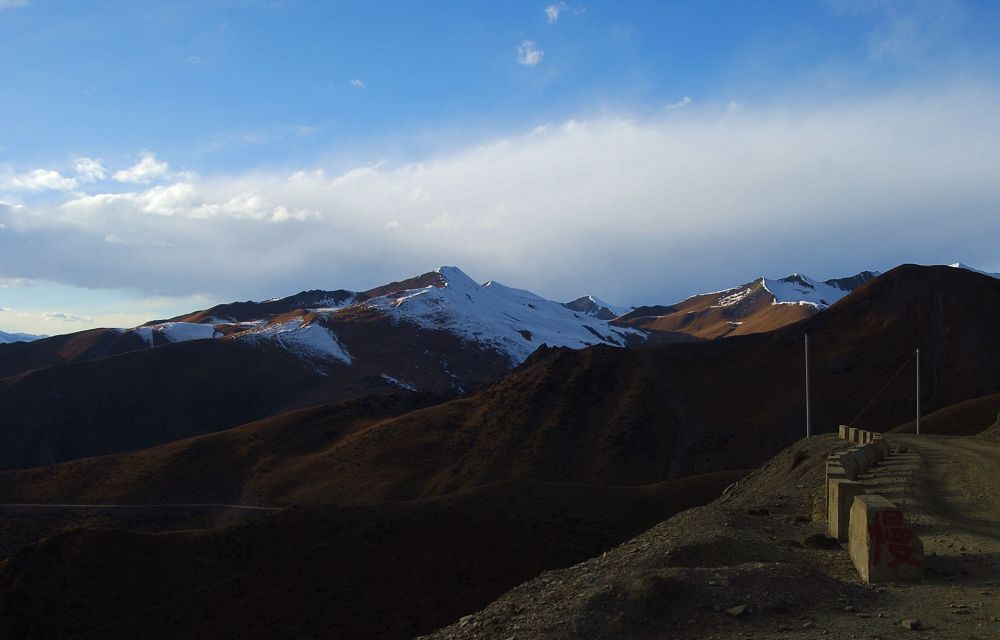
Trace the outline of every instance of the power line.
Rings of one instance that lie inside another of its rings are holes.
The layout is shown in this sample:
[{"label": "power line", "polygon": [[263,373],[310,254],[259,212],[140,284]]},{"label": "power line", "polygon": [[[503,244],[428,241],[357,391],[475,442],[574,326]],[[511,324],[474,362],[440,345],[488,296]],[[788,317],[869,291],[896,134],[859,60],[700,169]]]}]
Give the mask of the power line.
[{"label": "power line", "polygon": [[859,413],[849,424],[848,426],[853,427],[857,421],[871,406],[885,390],[910,362],[914,358],[910,355],[888,381],[872,398]]}]

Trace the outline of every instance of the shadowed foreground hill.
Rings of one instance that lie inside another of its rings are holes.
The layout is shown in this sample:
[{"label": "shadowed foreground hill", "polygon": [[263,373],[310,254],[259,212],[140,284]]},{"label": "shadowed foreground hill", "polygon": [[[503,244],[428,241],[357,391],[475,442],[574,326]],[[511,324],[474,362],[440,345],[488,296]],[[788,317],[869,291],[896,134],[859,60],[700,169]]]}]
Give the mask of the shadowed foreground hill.
[{"label": "shadowed foreground hill", "polygon": [[[633,488],[584,486],[520,482],[500,483],[430,500],[350,507],[293,508],[285,512],[222,529],[151,534],[109,529],[78,529],[43,540],[0,564],[0,638],[56,639],[91,630],[86,638],[407,638],[433,630],[483,606],[517,584],[545,570],[565,566],[596,555],[680,510],[710,501],[742,474],[728,473]],[[194,595],[94,631],[99,626],[184,594]]]}]

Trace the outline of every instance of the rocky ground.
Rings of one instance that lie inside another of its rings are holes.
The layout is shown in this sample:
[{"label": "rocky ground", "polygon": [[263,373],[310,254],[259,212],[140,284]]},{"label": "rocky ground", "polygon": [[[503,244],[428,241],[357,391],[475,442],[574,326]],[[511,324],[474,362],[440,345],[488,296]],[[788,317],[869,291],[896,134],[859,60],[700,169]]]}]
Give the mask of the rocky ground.
[{"label": "rocky ground", "polygon": [[842,638],[889,638],[918,632],[920,638],[1000,638],[1000,503],[995,496],[1000,495],[1000,445],[974,438],[896,436],[890,441],[902,450],[863,478],[871,488],[904,506],[928,553],[926,576],[917,583],[866,585],[861,582],[846,551],[825,536],[823,463],[829,452],[846,445],[827,434],[798,442],[707,506],[683,512],[598,557],[564,570],[547,572],[509,592],[486,608],[428,637],[437,639],[480,638],[807,638],[828,636]]}]

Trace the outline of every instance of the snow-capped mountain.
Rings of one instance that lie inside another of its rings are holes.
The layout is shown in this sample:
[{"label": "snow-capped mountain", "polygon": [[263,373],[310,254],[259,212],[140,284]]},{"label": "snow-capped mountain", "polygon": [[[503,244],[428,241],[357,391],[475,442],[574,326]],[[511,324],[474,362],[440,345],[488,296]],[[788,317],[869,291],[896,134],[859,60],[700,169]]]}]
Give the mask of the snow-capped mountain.
[{"label": "snow-capped mountain", "polygon": [[0,344],[8,344],[18,342],[29,342],[48,337],[44,335],[38,335],[23,333],[9,333],[0,331]]},{"label": "snow-capped mountain", "polygon": [[440,282],[420,289],[403,291],[370,300],[362,304],[381,311],[398,321],[412,323],[422,327],[450,331],[468,341],[504,353],[517,365],[542,344],[579,348],[599,344],[623,347],[631,341],[644,339],[643,332],[628,328],[612,327],[598,316],[574,311],[566,305],[548,300],[528,291],[511,288],[493,281],[480,285],[456,267],[442,267],[434,271],[440,275]]},{"label": "snow-capped mountain", "polygon": [[[797,273],[778,279],[771,279],[763,277],[759,279],[761,287],[773,296],[772,304],[796,304],[811,305],[819,309],[825,309],[841,299],[855,288],[842,286],[840,282],[849,279],[818,281]],[[873,278],[876,274],[866,272],[862,275],[861,284]],[[756,283],[751,283],[751,287]]]},{"label": "snow-capped mountain", "polygon": [[[393,327],[429,334],[449,334],[455,343],[444,349],[435,338],[439,354],[421,348],[431,359],[447,361],[461,345],[500,356],[510,368],[522,362],[540,346],[581,348],[597,344],[621,347],[645,341],[646,331],[608,324],[609,320],[626,311],[589,296],[567,304],[551,301],[528,291],[512,288],[493,281],[479,284],[458,268],[445,266],[423,275],[364,292],[326,291],[303,292],[295,296],[258,303],[231,303],[166,321],[118,331],[149,346],[215,338],[275,346],[320,367],[364,365],[373,342],[385,342]],[[379,372],[379,378],[406,389],[415,386],[395,372]],[[357,330],[362,326],[370,328],[365,332]]]},{"label": "snow-capped mountain", "polygon": [[613,323],[656,332],[679,339],[685,337],[707,339],[772,330],[807,317],[834,304],[859,286],[877,277],[878,273],[866,271],[851,277],[818,281],[799,273],[776,279],[762,277],[745,284],[720,291],[695,295],[675,305],[640,307],[616,319]]}]

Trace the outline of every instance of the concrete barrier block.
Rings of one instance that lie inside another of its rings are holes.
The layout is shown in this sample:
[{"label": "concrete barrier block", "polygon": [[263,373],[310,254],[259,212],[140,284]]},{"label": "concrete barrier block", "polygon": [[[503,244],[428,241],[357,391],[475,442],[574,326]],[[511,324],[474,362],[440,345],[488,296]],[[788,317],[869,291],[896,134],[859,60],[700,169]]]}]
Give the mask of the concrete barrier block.
[{"label": "concrete barrier block", "polygon": [[854,498],[865,493],[864,486],[860,483],[845,479],[831,479],[827,484],[827,507],[828,529],[829,536],[841,542],[849,542],[849,524]]},{"label": "concrete barrier block", "polygon": [[[850,460],[852,465],[856,470],[856,475],[860,475],[864,473],[868,470],[869,465],[863,451],[858,448],[852,448],[842,460],[845,459]],[[845,469],[848,465],[845,461]]]},{"label": "concrete barrier block", "polygon": [[839,425],[838,434],[839,439],[847,440],[849,437],[849,427],[845,425]]},{"label": "concrete barrier block", "polygon": [[831,479],[848,479],[844,467],[837,461],[828,461],[826,466],[825,475],[825,486],[828,486]]},{"label": "concrete barrier block", "polygon": [[847,439],[851,442],[856,442],[858,429],[853,427],[848,427],[848,437]]},{"label": "concrete barrier block", "polygon": [[878,463],[880,459],[877,449],[871,443],[860,446],[860,450],[865,461],[865,471],[868,471]]},{"label": "concrete barrier block", "polygon": [[865,583],[911,580],[921,577],[924,567],[923,548],[922,543],[907,523],[903,511],[882,496],[862,494],[854,498],[849,517],[849,550],[852,561]]},{"label": "concrete barrier block", "polygon": [[845,472],[847,479],[855,481],[862,472],[859,457],[852,452],[844,452],[839,458],[839,464],[841,465]]}]

